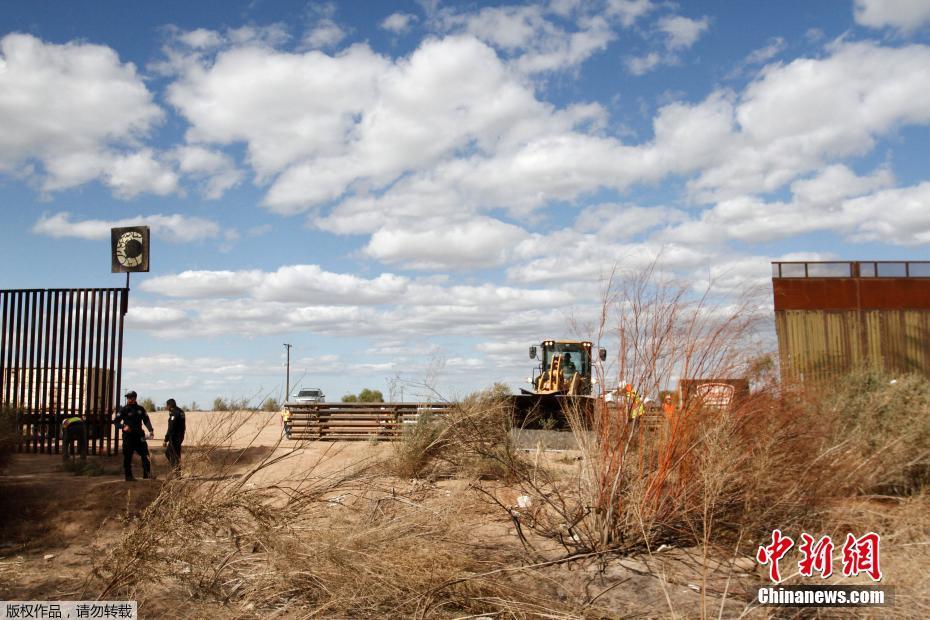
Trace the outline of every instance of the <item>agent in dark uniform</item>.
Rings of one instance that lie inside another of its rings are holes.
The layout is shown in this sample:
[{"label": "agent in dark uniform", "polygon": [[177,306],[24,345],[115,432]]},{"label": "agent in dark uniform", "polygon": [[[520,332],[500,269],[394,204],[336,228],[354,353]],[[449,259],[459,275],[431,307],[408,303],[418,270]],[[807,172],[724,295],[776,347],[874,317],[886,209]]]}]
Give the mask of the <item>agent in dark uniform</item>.
[{"label": "agent in dark uniform", "polygon": [[[86,460],[88,449],[88,436],[86,422],[79,416],[73,416],[66,418],[62,423],[63,457],[67,462],[74,454],[79,453],[82,460]],[[78,443],[76,451],[73,446],[74,441]]]},{"label": "agent in dark uniform", "polygon": [[151,478],[151,468],[147,443],[143,425],[149,430],[149,438],[154,438],[154,430],[147,412],[144,408],[137,404],[137,394],[133,391],[126,393],[127,404],[121,408],[114,419],[114,423],[122,429],[123,453],[123,463],[126,482],[135,480],[132,471],[132,453],[138,453],[141,458],[144,478]]},{"label": "agent in dark uniform", "polygon": [[166,450],[166,455],[173,471],[178,471],[180,467],[181,449],[185,434],[186,425],[185,412],[177,406],[175,399],[168,399],[166,404],[168,411],[168,425],[164,443]]}]

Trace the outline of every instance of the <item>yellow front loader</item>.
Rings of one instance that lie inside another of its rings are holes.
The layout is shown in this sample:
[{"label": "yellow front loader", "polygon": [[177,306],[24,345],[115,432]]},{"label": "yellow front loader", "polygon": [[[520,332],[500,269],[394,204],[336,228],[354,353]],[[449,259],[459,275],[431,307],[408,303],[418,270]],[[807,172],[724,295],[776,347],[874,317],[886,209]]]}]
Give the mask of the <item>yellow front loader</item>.
[{"label": "yellow front loader", "polygon": [[[517,424],[523,426],[553,426],[564,429],[566,422],[564,412],[566,407],[580,407],[587,411],[593,406],[592,387],[596,382],[593,376],[592,343],[588,341],[546,340],[538,346],[530,346],[530,358],[540,360],[528,382],[533,386],[531,390],[521,389],[521,394],[514,397],[514,407]],[[606,349],[600,348],[597,357],[602,361],[606,359]]]}]

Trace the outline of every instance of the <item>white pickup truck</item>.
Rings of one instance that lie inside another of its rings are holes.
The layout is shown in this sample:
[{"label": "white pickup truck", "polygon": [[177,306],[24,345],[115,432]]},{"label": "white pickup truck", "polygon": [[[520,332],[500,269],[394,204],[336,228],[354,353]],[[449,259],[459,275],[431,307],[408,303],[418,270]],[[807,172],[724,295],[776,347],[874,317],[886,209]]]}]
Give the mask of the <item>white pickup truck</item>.
[{"label": "white pickup truck", "polygon": [[293,393],[289,401],[292,403],[321,403],[325,402],[325,397],[321,389],[317,388],[302,388]]}]

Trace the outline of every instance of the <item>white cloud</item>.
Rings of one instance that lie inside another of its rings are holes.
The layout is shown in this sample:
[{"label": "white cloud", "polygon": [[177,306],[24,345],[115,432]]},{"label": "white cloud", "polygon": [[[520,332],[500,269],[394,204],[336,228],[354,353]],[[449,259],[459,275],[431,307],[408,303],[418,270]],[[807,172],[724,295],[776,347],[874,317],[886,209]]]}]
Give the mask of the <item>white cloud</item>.
[{"label": "white cloud", "polygon": [[441,223],[416,230],[408,228],[383,228],[375,232],[364,250],[366,254],[386,263],[401,263],[409,268],[426,269],[453,269],[486,267],[499,265],[505,262],[512,247],[528,235],[519,227],[489,218],[479,218],[460,223]]},{"label": "white cloud", "polygon": [[627,68],[631,74],[638,76],[648,73],[662,64],[663,59],[657,52],[650,52],[644,56],[638,57],[632,57],[625,60]]},{"label": "white cloud", "polygon": [[722,200],[750,193],[774,191],[800,176],[820,168],[830,159],[864,154],[872,148],[877,137],[905,124],[928,124],[930,118],[930,48],[918,44],[893,49],[862,41],[861,43],[836,43],[830,56],[822,59],[799,59],[787,64],[770,65],[747,88],[733,112],[739,131],[725,137],[719,151],[719,163],[707,160],[699,176],[688,184],[692,195],[700,201]]},{"label": "white cloud", "polygon": [[767,291],[771,285],[772,270],[771,263],[778,261],[820,261],[833,259],[832,254],[821,252],[786,253],[779,256],[746,255],[742,256],[721,256],[703,267],[692,272],[693,289],[702,294],[709,291],[716,295],[731,295],[735,297],[744,296],[749,293],[764,292],[770,295]]},{"label": "white cloud", "polygon": [[[603,130],[607,112],[595,103],[560,109],[538,99],[532,85],[515,68],[535,33],[556,25],[542,7],[497,7],[494,13],[439,13],[447,20],[494,43],[501,52],[467,34],[426,40],[409,56],[392,61],[359,44],[332,56],[315,51],[297,54],[256,46],[232,47],[186,68],[169,90],[169,99],[192,124],[187,137],[192,147],[244,143],[260,183],[269,183],[264,205],[284,215],[309,211],[312,224],[336,234],[371,235],[362,252],[382,262],[420,269],[455,269],[506,264],[526,233],[492,216],[498,208],[519,219],[556,201],[576,202],[601,187],[622,192],[637,183],[658,182],[672,174],[684,177],[691,200],[719,203],[714,215],[749,212],[763,202],[753,195],[776,191],[840,158],[868,153],[877,138],[907,123],[930,123],[930,50],[919,44],[890,49],[870,42],[833,44],[822,57],[766,66],[742,93],[719,89],[696,104],[676,102],[661,107],[653,120],[654,137],[639,144],[627,144]],[[667,18],[660,23],[674,49],[694,44],[710,21]],[[709,218],[674,228],[677,243],[704,244]],[[761,62],[781,46],[776,39],[751,60]],[[748,222],[736,234],[751,238],[756,228]],[[580,8],[559,7],[581,24]],[[503,29],[487,16],[497,16],[514,27]],[[629,221],[618,220],[615,230],[631,230]],[[512,272],[522,279],[526,265],[517,265]],[[454,238],[445,235],[452,228],[467,233]],[[486,226],[486,232],[464,222],[470,219]],[[681,217],[669,210],[662,216]]]},{"label": "white cloud", "polygon": [[614,17],[618,17],[624,27],[629,27],[635,24],[635,22],[657,7],[651,0],[608,0],[606,14]]},{"label": "white cloud", "polygon": [[165,195],[176,192],[178,188],[178,177],[164,162],[158,160],[153,152],[147,148],[142,150],[128,155],[113,158],[106,173],[106,183],[112,188],[117,196],[124,198],[131,198],[143,192],[148,192],[160,195]]},{"label": "white cloud", "polygon": [[342,154],[355,118],[373,104],[377,77],[384,73],[389,63],[364,46],[355,46],[334,57],[315,51],[298,54],[279,52],[265,47],[243,46],[220,52],[210,64],[193,64],[167,89],[168,100],[192,123],[186,137],[191,144],[205,143],[226,144],[245,142],[248,148],[248,161],[261,179],[279,173],[292,164],[312,158]]},{"label": "white cloud", "polygon": [[215,48],[222,44],[223,40],[220,34],[215,31],[202,28],[199,28],[192,31],[178,32],[176,36],[177,40],[188,46],[193,48],[204,49]]},{"label": "white cloud", "polygon": [[875,241],[891,245],[922,246],[930,242],[930,182],[924,182],[915,186],[885,190],[850,200],[843,204],[843,212],[852,230],[849,237],[855,241]]},{"label": "white cloud", "polygon": [[322,19],[306,34],[303,40],[304,44],[312,49],[321,48],[335,47],[348,35],[344,29],[331,19]]},{"label": "white cloud", "polygon": [[892,27],[904,32],[914,31],[930,21],[930,4],[925,0],[855,0],[855,7],[854,14],[856,22],[862,25],[874,28]]},{"label": "white cloud", "polygon": [[[793,200],[789,202],[767,202],[755,196],[745,196],[724,200],[702,214],[699,220],[686,223],[668,232],[668,237],[679,242],[712,244],[728,240],[736,240],[752,242],[767,241],[818,231],[834,231],[854,240],[879,240],[896,245],[913,245],[926,236],[928,219],[920,214],[920,201],[929,197],[923,185],[902,189],[885,189],[895,181],[889,170],[880,169],[870,175],[860,177],[844,166],[834,164],[813,177],[792,183]],[[901,200],[901,206],[892,206],[895,200]]]},{"label": "white cloud", "polygon": [[681,63],[680,53],[692,47],[702,35],[709,28],[710,22],[709,18],[693,19],[677,15],[666,15],[658,20],[655,27],[657,32],[661,34],[663,41],[664,53],[652,51],[639,56],[630,56],[625,59],[624,63],[629,73],[636,76],[644,75],[664,65],[676,65]]},{"label": "white cloud", "polygon": [[396,12],[390,15],[381,22],[380,27],[396,34],[401,34],[409,30],[412,24],[417,21],[417,17],[412,14]]},{"label": "white cloud", "polygon": [[589,232],[605,239],[624,241],[651,230],[681,222],[687,219],[687,215],[682,211],[665,207],[645,207],[611,204],[602,204],[586,207],[580,212],[575,225],[576,229],[582,232]]},{"label": "white cloud", "polygon": [[54,215],[43,215],[34,225],[32,229],[34,233],[58,238],[71,237],[89,240],[110,239],[110,228],[146,225],[150,227],[154,235],[158,235],[159,239],[174,243],[181,243],[216,237],[220,234],[220,226],[215,222],[203,218],[189,217],[180,214],[168,215],[140,215],[136,217],[117,220],[94,220],[72,221],[70,213],[62,212]]},{"label": "white cloud", "polygon": [[172,297],[213,298],[239,297],[247,294],[260,284],[264,276],[262,272],[256,270],[236,271],[221,270],[217,271],[201,271],[191,270],[174,275],[153,277],[145,280],[141,283],[140,288],[145,291],[153,292]]},{"label": "white cloud", "polygon": [[242,181],[243,175],[229,156],[219,151],[212,150],[198,146],[182,146],[177,148],[171,153],[181,172],[203,182],[203,195],[209,199],[220,199],[226,191],[236,186]]},{"label": "white cloud", "polygon": [[[131,63],[122,63],[116,53],[108,47],[82,43],[48,44],[28,34],[10,34],[0,38],[0,63],[5,68],[0,73],[0,172],[21,173],[37,177],[46,192],[63,189],[101,178],[122,195],[132,196],[142,191],[172,192],[176,182],[168,172],[158,166],[150,151],[131,152],[164,116]],[[150,169],[154,177],[139,177],[139,167]],[[27,166],[36,161],[43,165],[41,170],[33,171]]]},{"label": "white cloud", "polygon": [[711,21],[706,17],[695,19],[675,15],[662,17],[657,23],[657,29],[666,36],[666,48],[671,51],[678,51],[690,48],[694,45],[704,32],[708,30]]},{"label": "white cloud", "polygon": [[285,24],[277,23],[263,26],[245,26],[227,30],[225,34],[224,40],[234,46],[253,46],[275,48],[289,41],[291,37]]},{"label": "white cloud", "polygon": [[480,308],[490,305],[498,309],[520,310],[558,306],[562,294],[556,290],[516,288],[487,284],[477,285],[447,285],[430,278],[411,279],[386,272],[370,279],[350,274],[328,272],[315,265],[289,265],[272,272],[256,270],[226,271],[186,271],[178,274],[148,278],[140,286],[142,290],[179,299],[201,300],[206,299],[248,298],[261,303],[300,305],[312,304],[352,306],[376,305],[417,306],[434,306]]},{"label": "white cloud", "polygon": [[780,37],[774,37],[769,44],[761,48],[755,50],[748,55],[745,60],[746,64],[754,65],[755,64],[761,64],[767,62],[786,49],[786,44],[784,38]]},{"label": "white cloud", "polygon": [[[350,109],[337,114],[342,127],[331,143],[319,144],[320,135],[294,146],[307,151],[302,162],[290,167],[275,181],[266,198],[266,204],[276,211],[287,213],[303,210],[341,196],[354,183],[372,183],[377,187],[387,184],[406,171],[424,169],[470,146],[482,152],[490,152],[537,132],[548,123],[565,124],[548,106],[537,101],[530,90],[510,75],[491,49],[470,38],[448,38],[425,43],[410,58],[383,72],[377,82],[377,99],[359,109],[358,122],[352,127]],[[273,127],[267,131],[285,140],[274,153],[288,152],[293,139],[293,127]],[[350,97],[353,106],[365,105],[365,90],[360,90]],[[335,95],[326,100],[335,106],[341,105]],[[302,117],[307,111],[296,107],[293,113]]]},{"label": "white cloud", "polygon": [[[576,31],[567,30],[550,18],[551,7],[528,5],[506,5],[497,7],[485,7],[476,12],[463,12],[447,9],[440,13],[441,28],[449,32],[468,33],[511,57],[513,66],[522,73],[531,74],[567,69],[578,66],[592,55],[604,49],[616,37],[606,16],[579,14],[575,21]],[[562,12],[563,19],[577,12],[578,6],[565,6]]]},{"label": "white cloud", "polygon": [[188,357],[170,353],[163,353],[153,355],[128,357],[124,359],[124,370],[141,376],[166,373],[233,376],[243,376],[250,375],[255,376],[278,375],[281,369],[279,364],[263,362],[258,363],[240,359],[204,356]]},{"label": "white cloud", "polygon": [[735,66],[725,77],[725,79],[733,79],[745,76],[747,72],[757,70],[757,66],[768,62],[783,52],[787,46],[783,37],[772,37],[767,45],[761,48],[754,50]]},{"label": "white cloud", "polygon": [[[516,248],[516,256],[523,260],[506,269],[510,281],[525,284],[556,283],[588,283],[597,284],[604,281],[615,267],[632,271],[647,268],[655,264],[660,271],[674,271],[693,267],[708,260],[712,254],[706,250],[669,240],[659,239],[640,242],[619,242],[594,234],[585,234],[575,230],[566,229],[545,235],[534,235]],[[580,299],[595,299],[597,295],[596,289],[589,289]]]},{"label": "white cloud", "polygon": [[126,315],[126,323],[127,329],[144,330],[160,330],[180,326],[186,321],[187,317],[185,311],[175,308],[131,304]]},{"label": "white cloud", "polygon": [[538,338],[537,329],[556,329],[565,319],[565,310],[585,300],[559,289],[501,286],[488,283],[477,285],[445,284],[435,278],[412,279],[388,273],[366,278],[351,274],[328,272],[315,265],[290,265],[269,273],[257,270],[231,271],[193,271],[146,279],[140,285],[144,292],[172,297],[169,314],[163,305],[148,306],[136,304],[138,315],[131,324],[133,328],[148,331],[157,336],[168,338],[228,334],[257,335],[306,331],[329,336],[383,336],[387,324],[394,339],[458,336],[479,337],[500,336]]}]

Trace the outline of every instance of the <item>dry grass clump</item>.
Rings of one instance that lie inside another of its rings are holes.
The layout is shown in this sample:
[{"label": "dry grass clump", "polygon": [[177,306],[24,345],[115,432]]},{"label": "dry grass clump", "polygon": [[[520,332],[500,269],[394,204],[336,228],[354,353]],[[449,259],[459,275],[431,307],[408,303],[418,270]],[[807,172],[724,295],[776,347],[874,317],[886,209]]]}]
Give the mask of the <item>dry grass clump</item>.
[{"label": "dry grass clump", "polygon": [[392,473],[401,478],[421,478],[457,476],[470,479],[487,478],[510,480],[526,469],[524,462],[519,458],[511,431],[513,416],[511,399],[490,389],[469,396],[442,416],[421,416],[416,425],[407,432],[402,440],[395,443],[391,467]]},{"label": "dry grass clump", "polygon": [[256,485],[250,482],[288,454],[279,450],[245,469],[227,463],[210,472],[218,460],[203,452],[187,466],[188,475],[166,481],[159,496],[130,527],[116,548],[97,563],[88,590],[101,597],[129,597],[153,604],[168,590],[173,597],[226,606],[225,617],[265,617],[276,612],[323,617],[439,617],[500,612],[515,617],[548,610],[530,601],[514,586],[494,576],[481,576],[514,559],[512,553],[497,551],[490,562],[486,551],[468,540],[468,532],[482,524],[486,516],[462,512],[462,498],[437,492],[422,482],[402,489],[389,485],[376,475],[377,463],[365,461],[329,474],[308,472],[295,482],[285,478]]},{"label": "dry grass clump", "polygon": [[816,467],[818,445],[808,444],[804,425],[785,424],[785,412],[774,408],[769,395],[758,395],[733,412],[706,411],[673,443],[667,426],[652,420],[629,421],[616,436],[608,438],[617,450],[624,450],[618,469],[608,469],[601,458],[603,440],[592,432],[578,433],[581,456],[572,467],[547,467],[544,462],[517,478],[520,493],[530,498],[530,506],[517,515],[523,525],[563,546],[567,553],[578,554],[612,551],[625,554],[645,552],[663,545],[699,545],[728,547],[770,530],[773,523],[784,528],[805,520],[822,507],[818,493],[822,471]]},{"label": "dry grass clump", "polygon": [[842,536],[847,532],[861,533],[868,531],[878,532],[881,536],[881,566],[885,577],[884,582],[895,586],[895,617],[930,618],[930,583],[926,578],[926,567],[930,566],[930,496],[925,492],[899,499],[884,498],[879,503],[873,498],[861,498],[849,501],[830,512],[826,519],[830,524],[829,531]]},{"label": "dry grass clump", "polygon": [[845,462],[847,473],[836,482],[847,492],[892,494],[913,493],[930,482],[930,384],[925,377],[915,374],[895,377],[874,370],[862,369],[840,378],[818,392],[807,396],[809,415],[823,417],[829,425],[829,442],[835,447],[836,459]]},{"label": "dry grass clump", "polygon": [[[710,543],[715,528],[730,526],[740,530],[749,506],[770,504],[770,497],[761,498],[745,474],[758,453],[774,451],[773,457],[789,456],[776,438],[753,436],[739,412],[714,412],[695,399],[680,405],[671,421],[643,415],[642,397],[655,396],[679,379],[733,378],[741,376],[758,316],[749,297],[736,304],[716,302],[710,292],[695,298],[691,284],[664,279],[650,269],[619,280],[611,280],[605,292],[600,322],[595,339],[600,342],[613,324],[617,333],[616,377],[607,381],[603,368],[598,368],[598,385],[629,385],[632,391],[609,404],[600,399],[566,413],[582,455],[572,484],[563,484],[556,476],[533,472],[531,479],[521,481],[536,507],[527,518],[541,533],[559,541],[571,552],[644,551],[661,544]],[[754,417],[764,420],[769,409],[760,402]]]},{"label": "dry grass clump", "polygon": [[390,463],[390,472],[401,478],[416,478],[427,477],[436,467],[436,459],[449,449],[452,444],[447,425],[440,416],[421,414],[418,418],[416,424],[406,429],[402,440],[392,444],[393,454]]}]

